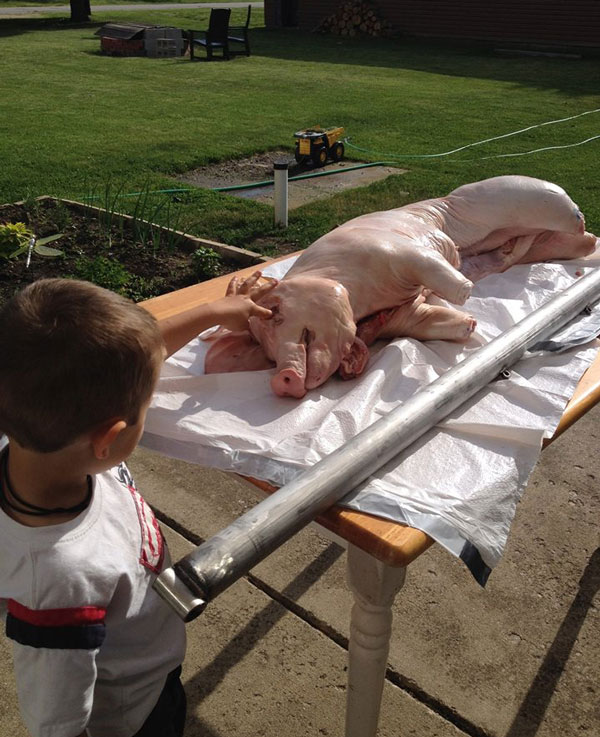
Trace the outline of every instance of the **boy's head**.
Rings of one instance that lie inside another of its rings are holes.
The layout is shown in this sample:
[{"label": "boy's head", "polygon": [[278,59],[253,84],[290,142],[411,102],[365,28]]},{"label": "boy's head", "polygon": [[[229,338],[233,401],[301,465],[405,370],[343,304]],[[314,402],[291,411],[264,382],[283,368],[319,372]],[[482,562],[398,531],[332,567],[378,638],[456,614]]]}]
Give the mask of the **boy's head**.
[{"label": "boy's head", "polygon": [[38,452],[52,452],[60,450],[107,421],[118,418],[126,421],[128,425],[135,424],[155,385],[164,355],[163,341],[155,319],[144,309],[116,294],[87,282],[63,279],[44,279],[32,283],[7,302],[0,311],[0,430],[23,447]]}]

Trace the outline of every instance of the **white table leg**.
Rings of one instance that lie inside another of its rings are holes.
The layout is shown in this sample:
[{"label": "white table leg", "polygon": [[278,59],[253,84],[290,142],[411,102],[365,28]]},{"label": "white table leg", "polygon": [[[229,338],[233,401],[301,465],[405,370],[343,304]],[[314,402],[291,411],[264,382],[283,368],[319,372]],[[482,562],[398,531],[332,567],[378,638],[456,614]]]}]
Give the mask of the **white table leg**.
[{"label": "white table leg", "polygon": [[345,737],[374,737],[376,733],[390,641],[392,617],[391,609],[395,596],[404,583],[405,568],[392,568],[378,561],[370,555],[353,545],[348,545],[347,572],[349,585],[354,595],[354,604],[352,609],[350,629],[348,684]]}]

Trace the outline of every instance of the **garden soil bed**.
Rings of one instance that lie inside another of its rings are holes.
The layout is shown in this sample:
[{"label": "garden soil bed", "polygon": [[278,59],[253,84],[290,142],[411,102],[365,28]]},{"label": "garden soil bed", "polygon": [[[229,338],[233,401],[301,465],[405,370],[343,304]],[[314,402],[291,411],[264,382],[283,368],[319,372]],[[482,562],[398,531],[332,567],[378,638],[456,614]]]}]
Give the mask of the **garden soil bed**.
[{"label": "garden soil bed", "polygon": [[[64,255],[57,257],[42,256],[33,251],[28,268],[26,252],[14,258],[0,258],[0,305],[21,288],[40,278],[65,277],[88,280],[138,301],[181,288],[265,260],[258,255],[221,244],[185,236],[141,222],[133,223],[131,218],[123,220],[114,216],[111,225],[106,215],[97,217],[98,211],[51,198],[42,198],[32,201],[0,206],[0,224],[21,222],[39,238],[61,233],[63,237],[47,245],[62,251]],[[217,254],[210,246],[223,251]]]}]

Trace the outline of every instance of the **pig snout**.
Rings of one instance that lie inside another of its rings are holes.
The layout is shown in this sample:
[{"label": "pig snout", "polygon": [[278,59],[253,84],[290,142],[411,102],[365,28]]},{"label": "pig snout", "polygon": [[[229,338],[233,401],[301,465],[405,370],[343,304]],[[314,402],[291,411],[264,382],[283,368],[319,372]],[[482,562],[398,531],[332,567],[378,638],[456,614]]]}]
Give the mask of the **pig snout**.
[{"label": "pig snout", "polygon": [[305,381],[306,373],[306,348],[304,344],[300,343],[288,343],[283,344],[280,348],[277,358],[277,372],[273,377],[271,381],[271,386],[274,392],[279,396],[289,396],[297,398],[302,398],[306,393]]},{"label": "pig snout", "polygon": [[280,371],[271,379],[271,386],[275,394],[283,397],[288,396],[296,398],[302,398],[306,393],[304,378],[293,369],[287,368]]}]

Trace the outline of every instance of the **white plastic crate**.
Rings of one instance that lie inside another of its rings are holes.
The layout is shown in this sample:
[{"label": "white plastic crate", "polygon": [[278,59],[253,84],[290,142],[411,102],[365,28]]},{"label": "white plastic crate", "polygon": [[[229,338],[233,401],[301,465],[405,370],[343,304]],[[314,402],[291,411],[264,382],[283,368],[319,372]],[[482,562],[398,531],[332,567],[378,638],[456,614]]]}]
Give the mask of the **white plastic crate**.
[{"label": "white plastic crate", "polygon": [[147,56],[152,57],[172,57],[184,55],[184,41],[182,29],[165,27],[164,28],[146,29],[144,36],[144,44]]}]

